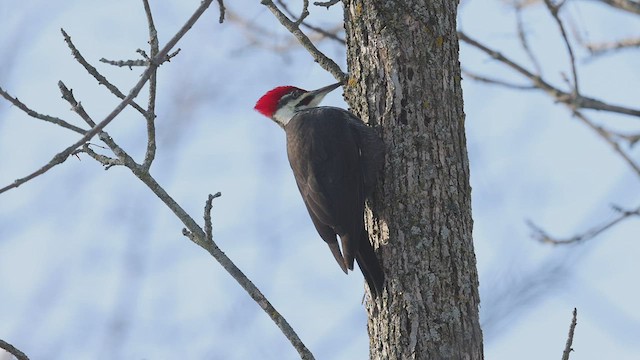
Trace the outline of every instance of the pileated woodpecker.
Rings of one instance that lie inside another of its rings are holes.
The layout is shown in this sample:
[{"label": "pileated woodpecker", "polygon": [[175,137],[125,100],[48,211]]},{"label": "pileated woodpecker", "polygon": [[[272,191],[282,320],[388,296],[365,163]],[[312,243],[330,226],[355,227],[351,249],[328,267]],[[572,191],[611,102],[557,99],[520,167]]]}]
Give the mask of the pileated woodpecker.
[{"label": "pileated woodpecker", "polygon": [[[364,227],[364,213],[365,199],[373,190],[378,173],[384,161],[384,145],[374,130],[350,112],[339,108],[318,105],[327,94],[341,85],[337,83],[311,92],[292,86],[277,87],[268,92],[257,101],[255,109],[281,126],[286,132],[288,158],[298,187],[313,223],[322,239],[327,243],[340,268],[346,273],[352,269],[356,260],[374,297],[382,293],[384,275]],[[338,245],[336,235],[340,236],[342,248]]]}]

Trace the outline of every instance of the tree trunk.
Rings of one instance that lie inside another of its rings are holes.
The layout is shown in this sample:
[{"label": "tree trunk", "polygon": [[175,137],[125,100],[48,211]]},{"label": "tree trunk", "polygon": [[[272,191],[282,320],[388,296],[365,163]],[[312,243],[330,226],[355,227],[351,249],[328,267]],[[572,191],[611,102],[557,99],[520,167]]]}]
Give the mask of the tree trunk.
[{"label": "tree trunk", "polygon": [[466,145],[456,22],[457,1],[447,0],[392,1],[378,0],[345,0],[345,20],[350,78],[345,95],[354,113],[377,127],[386,145],[386,163],[367,213],[367,225],[386,275],[386,290],[382,297],[367,304],[369,317],[370,359],[483,359],[483,350],[478,311],[479,302],[477,273],[472,237],[471,193]]}]

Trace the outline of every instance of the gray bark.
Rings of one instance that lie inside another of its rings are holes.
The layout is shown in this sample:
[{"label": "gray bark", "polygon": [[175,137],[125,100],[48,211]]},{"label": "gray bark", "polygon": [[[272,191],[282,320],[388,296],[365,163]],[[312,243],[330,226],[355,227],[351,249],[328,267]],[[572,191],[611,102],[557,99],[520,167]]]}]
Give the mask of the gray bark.
[{"label": "gray bark", "polygon": [[482,335],[478,313],[479,302],[477,270],[472,238],[471,193],[470,187],[456,27],[457,2],[449,0],[390,1],[380,0],[345,0],[345,25],[347,33],[349,80],[345,96],[354,113],[377,128],[386,145],[385,166],[366,214],[369,232],[386,274],[386,289],[382,297],[366,304],[369,318],[370,354],[371,359],[483,359]]}]

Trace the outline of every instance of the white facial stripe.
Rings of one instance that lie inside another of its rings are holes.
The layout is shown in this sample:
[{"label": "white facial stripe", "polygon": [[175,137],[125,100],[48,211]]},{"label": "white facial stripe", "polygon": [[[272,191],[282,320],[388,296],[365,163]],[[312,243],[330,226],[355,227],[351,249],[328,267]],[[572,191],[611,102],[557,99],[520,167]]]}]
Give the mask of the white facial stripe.
[{"label": "white facial stripe", "polygon": [[295,114],[295,110],[293,104],[289,103],[277,110],[273,116],[273,119],[282,126],[284,127],[291,119]]},{"label": "white facial stripe", "polygon": [[304,95],[297,99],[286,104],[276,111],[274,115],[273,114],[273,119],[283,127],[288,123],[295,114],[298,111],[310,108],[315,107],[322,101],[326,94],[321,94],[314,97],[309,104],[296,107],[302,100],[306,98]]}]

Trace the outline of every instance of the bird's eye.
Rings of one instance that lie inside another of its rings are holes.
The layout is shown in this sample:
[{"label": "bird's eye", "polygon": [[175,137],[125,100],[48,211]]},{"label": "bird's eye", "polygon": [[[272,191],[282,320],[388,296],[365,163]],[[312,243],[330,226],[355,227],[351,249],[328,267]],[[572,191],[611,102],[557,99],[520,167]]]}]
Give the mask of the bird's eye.
[{"label": "bird's eye", "polygon": [[292,94],[289,94],[282,96],[278,102],[278,106],[277,107],[279,108],[283,106],[291,101],[293,97]]}]

